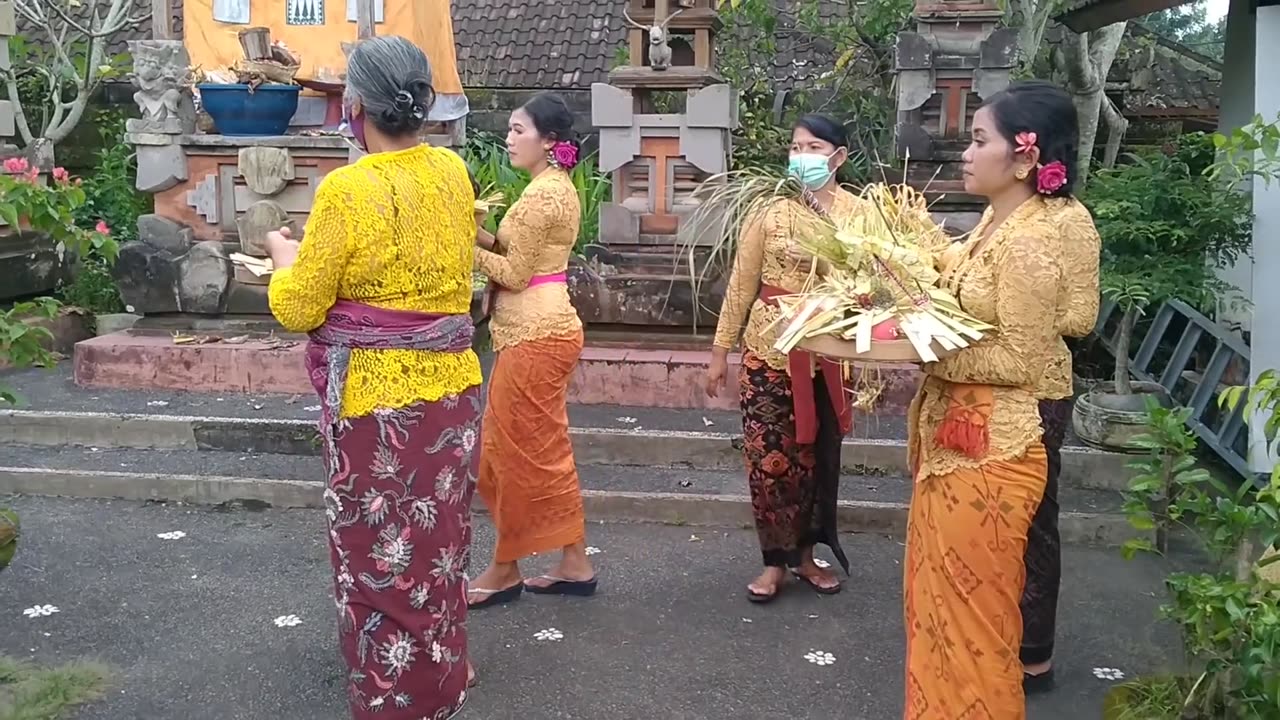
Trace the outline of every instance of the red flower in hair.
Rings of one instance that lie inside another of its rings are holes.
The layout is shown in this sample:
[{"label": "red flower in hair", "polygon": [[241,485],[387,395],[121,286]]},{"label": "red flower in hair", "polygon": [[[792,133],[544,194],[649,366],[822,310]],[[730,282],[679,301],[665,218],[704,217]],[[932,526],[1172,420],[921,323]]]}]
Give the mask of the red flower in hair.
[{"label": "red flower in hair", "polygon": [[1015,136],[1016,146],[1015,153],[1028,153],[1032,148],[1036,146],[1038,138],[1036,132],[1024,131],[1019,133]]},{"label": "red flower in hair", "polygon": [[1037,189],[1039,193],[1047,195],[1053,194],[1062,188],[1067,183],[1067,170],[1061,161],[1055,161],[1041,167],[1037,173]]},{"label": "red flower in hair", "polygon": [[551,150],[552,159],[556,165],[566,170],[571,170],[578,162],[578,149],[574,144],[565,141],[561,141],[554,144]]}]

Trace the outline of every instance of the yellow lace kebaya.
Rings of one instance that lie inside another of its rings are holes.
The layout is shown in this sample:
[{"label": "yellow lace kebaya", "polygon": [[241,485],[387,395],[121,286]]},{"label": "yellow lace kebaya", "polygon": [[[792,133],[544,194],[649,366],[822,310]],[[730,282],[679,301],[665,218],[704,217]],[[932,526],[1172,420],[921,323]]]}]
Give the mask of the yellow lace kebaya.
[{"label": "yellow lace kebaya", "polygon": [[[762,210],[758,216],[745,223],[738,241],[735,259],[720,314],[714,340],[714,347],[733,350],[741,335],[742,346],[762,359],[774,370],[787,370],[788,356],[773,349],[777,338],[780,309],[759,299],[762,285],[774,286],[788,292],[801,292],[809,275],[810,264],[797,262],[788,257],[788,249],[806,221],[804,214],[809,212],[790,200],[778,200]],[[837,225],[865,206],[862,199],[842,189],[837,189],[828,214]]]},{"label": "yellow lace kebaya", "polygon": [[580,219],[580,205],[577,192],[566,171],[552,167],[535,177],[505,215],[496,235],[495,251],[476,250],[475,267],[500,287],[493,299],[490,332],[495,353],[522,342],[573,335],[583,327],[564,283],[529,284],[536,277],[565,272],[578,235]]},{"label": "yellow lace kebaya", "polygon": [[[476,227],[473,212],[475,197],[463,160],[451,151],[421,145],[410,149],[366,155],[353,164],[329,172],[318,186],[295,265],[275,272],[269,288],[270,307],[277,320],[290,332],[308,332],[323,324],[329,310],[338,298],[386,309],[438,314],[469,313]],[[340,417],[355,417],[423,402],[433,402],[481,384],[481,372],[474,352],[443,353],[408,350],[371,350],[353,349]]]},{"label": "yellow lace kebaya", "polygon": [[[954,294],[968,313],[997,328],[974,345],[936,363],[924,365],[925,378],[913,404],[909,420],[911,455],[919,465],[916,480],[947,474],[959,468],[977,468],[988,462],[1019,459],[1042,436],[1038,404],[1040,383],[1063,360],[1056,352],[1062,341],[1058,320],[1058,298],[1063,274],[1056,214],[1045,198],[1036,195],[1026,201],[998,227],[976,255],[972,252],[983,236],[991,218],[987,216],[960,247],[963,252],[947,254],[952,263],[943,269],[941,286]],[[955,383],[991,386],[993,397],[989,422],[989,444],[983,457],[973,458],[960,451],[939,446],[934,439],[949,409],[948,388]],[[1070,376],[1070,355],[1065,356],[1066,374]]]}]

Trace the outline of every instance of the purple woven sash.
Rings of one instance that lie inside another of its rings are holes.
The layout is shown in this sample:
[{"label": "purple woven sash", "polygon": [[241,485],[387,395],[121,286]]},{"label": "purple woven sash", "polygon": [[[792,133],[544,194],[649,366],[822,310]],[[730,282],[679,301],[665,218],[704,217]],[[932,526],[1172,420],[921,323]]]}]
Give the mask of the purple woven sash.
[{"label": "purple woven sash", "polygon": [[330,432],[339,415],[352,349],[391,350],[397,349],[455,353],[470,350],[474,333],[473,322],[469,314],[441,315],[384,309],[340,299],[330,310],[323,325],[310,333],[306,356],[306,364],[310,379],[321,401],[323,431]]}]

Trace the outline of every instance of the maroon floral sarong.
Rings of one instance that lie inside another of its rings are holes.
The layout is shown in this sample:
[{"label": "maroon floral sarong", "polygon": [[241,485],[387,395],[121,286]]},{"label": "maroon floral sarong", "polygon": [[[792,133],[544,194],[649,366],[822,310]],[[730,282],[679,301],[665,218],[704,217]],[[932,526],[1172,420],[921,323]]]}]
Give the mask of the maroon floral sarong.
[{"label": "maroon floral sarong", "polygon": [[348,667],[349,706],[355,720],[444,720],[458,711],[466,700],[467,656],[465,577],[471,542],[471,508],[479,462],[477,443],[483,399],[479,386],[436,402],[420,402],[404,408],[380,409],[368,416],[340,418],[340,406],[351,350],[389,348],[459,353],[470,347],[471,323],[469,316],[437,316],[395,312],[344,302],[335,307],[324,327],[312,333],[307,365],[323,406],[321,429],[329,480],[324,496],[335,585],[341,652]]}]

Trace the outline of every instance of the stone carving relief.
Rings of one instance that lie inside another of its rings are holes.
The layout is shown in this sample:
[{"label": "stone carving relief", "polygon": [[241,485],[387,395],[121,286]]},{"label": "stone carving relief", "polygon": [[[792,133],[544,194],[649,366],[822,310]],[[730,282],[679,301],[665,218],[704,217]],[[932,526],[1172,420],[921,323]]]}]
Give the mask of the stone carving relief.
[{"label": "stone carving relief", "polygon": [[272,196],[282,191],[295,176],[295,170],[291,155],[287,149],[268,147],[249,147],[238,150],[238,172],[243,177],[248,188],[259,195]]},{"label": "stone carving relief", "polygon": [[174,40],[144,40],[128,42],[133,57],[134,71],[130,78],[138,89],[133,98],[142,112],[142,118],[128,122],[128,132],[141,132],[181,134],[194,132],[196,115],[191,92],[188,88],[190,57],[182,42]]}]

